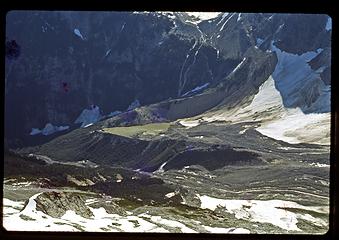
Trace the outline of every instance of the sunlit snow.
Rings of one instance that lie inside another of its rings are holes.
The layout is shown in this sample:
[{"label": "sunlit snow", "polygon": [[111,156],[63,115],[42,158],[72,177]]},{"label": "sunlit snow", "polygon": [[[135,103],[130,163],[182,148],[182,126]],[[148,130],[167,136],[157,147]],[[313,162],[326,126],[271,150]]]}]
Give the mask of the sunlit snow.
[{"label": "sunlit snow", "polygon": [[[13,207],[17,207],[22,208],[24,203],[4,199],[4,210],[3,225],[6,230],[13,231],[78,231],[101,232],[105,231],[116,232],[168,232],[167,227],[180,229],[181,232],[194,233],[196,232],[180,222],[164,218],[160,216],[152,216],[145,213],[138,216],[131,216],[132,212],[127,212],[128,216],[121,216],[117,214],[109,214],[103,207],[97,208],[88,207],[94,216],[89,218],[85,218],[79,215],[72,210],[67,210],[65,214],[60,218],[54,218],[36,209],[36,203],[35,199],[42,193],[39,193],[32,196],[28,201],[27,205],[21,211],[13,209]],[[96,202],[91,199],[85,203],[88,204]]]},{"label": "sunlit snow", "polygon": [[220,14],[222,13],[220,12],[186,12],[188,15],[196,17],[200,19],[201,20],[206,20],[215,18]]},{"label": "sunlit snow", "polygon": [[[298,218],[302,218],[302,214],[297,214],[292,212],[284,209],[291,208],[305,210],[317,213],[321,213],[326,212],[321,207],[305,206],[299,204],[291,201],[275,200],[228,200],[211,197],[204,195],[203,196],[197,195],[201,202],[201,208],[205,209],[209,209],[213,211],[218,207],[222,207],[228,212],[235,215],[236,218],[241,219],[247,219],[253,222],[270,223],[281,228],[286,230],[297,231],[301,231],[297,226]],[[320,221],[317,218],[307,218],[311,221]],[[304,217],[303,219],[308,219]],[[325,222],[322,223],[326,224]]]}]

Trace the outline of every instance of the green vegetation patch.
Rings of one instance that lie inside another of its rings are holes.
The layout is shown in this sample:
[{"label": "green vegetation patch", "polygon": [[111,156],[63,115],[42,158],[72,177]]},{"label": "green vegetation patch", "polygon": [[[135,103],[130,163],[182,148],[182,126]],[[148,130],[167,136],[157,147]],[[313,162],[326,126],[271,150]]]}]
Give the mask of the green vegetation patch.
[{"label": "green vegetation patch", "polygon": [[104,132],[122,136],[127,137],[132,137],[140,134],[149,135],[157,135],[165,132],[169,129],[170,125],[170,123],[150,123],[152,124],[138,125],[136,126],[122,127],[104,128],[103,130]]}]

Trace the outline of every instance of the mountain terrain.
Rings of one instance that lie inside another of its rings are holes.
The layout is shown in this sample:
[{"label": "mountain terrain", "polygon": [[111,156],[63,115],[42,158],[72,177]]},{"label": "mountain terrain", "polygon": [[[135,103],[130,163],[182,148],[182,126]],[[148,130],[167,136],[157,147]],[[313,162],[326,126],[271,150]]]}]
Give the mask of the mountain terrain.
[{"label": "mountain terrain", "polygon": [[24,226],[21,230],[46,231],[97,231],[219,233],[326,233],[329,226],[329,188],[331,93],[331,19],[328,15],[306,14],[157,12],[118,12],[12,11],[7,14],[6,37],[20,45],[20,56],[6,59],[5,92],[4,227],[8,230],[16,230],[19,223]]}]

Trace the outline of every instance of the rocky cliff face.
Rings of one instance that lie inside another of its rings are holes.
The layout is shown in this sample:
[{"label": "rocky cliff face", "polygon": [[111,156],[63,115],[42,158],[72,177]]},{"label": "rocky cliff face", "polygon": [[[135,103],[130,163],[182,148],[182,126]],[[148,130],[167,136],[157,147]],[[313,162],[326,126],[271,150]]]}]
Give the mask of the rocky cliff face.
[{"label": "rocky cliff face", "polygon": [[[72,126],[83,110],[94,104],[100,107],[101,116],[117,110],[124,111],[137,98],[142,105],[155,103],[171,98],[194,95],[208,89],[217,93],[200,98],[198,109],[188,102],[191,107],[187,110],[169,110],[169,120],[199,114],[221,103],[231,106],[237,104],[240,100],[256,93],[259,87],[273,72],[277,63],[276,53],[272,49],[272,44],[286,53],[299,55],[306,52],[324,49],[309,63],[314,71],[319,71],[315,78],[326,85],[330,85],[330,37],[331,31],[327,26],[328,17],[324,15],[314,16],[303,15],[223,13],[210,20],[197,21],[186,13],[92,12],[74,12],[12,11],[7,14],[6,38],[15,39],[21,48],[21,55],[16,59],[6,59],[6,82],[5,129],[6,141],[10,147],[30,144],[37,137],[29,135],[33,128],[42,128],[48,123],[58,126]],[[309,108],[321,95],[322,87],[313,89],[313,98],[293,102],[292,106],[299,106],[306,103],[309,111],[317,111],[319,107]],[[281,97],[290,98],[288,92]]]}]

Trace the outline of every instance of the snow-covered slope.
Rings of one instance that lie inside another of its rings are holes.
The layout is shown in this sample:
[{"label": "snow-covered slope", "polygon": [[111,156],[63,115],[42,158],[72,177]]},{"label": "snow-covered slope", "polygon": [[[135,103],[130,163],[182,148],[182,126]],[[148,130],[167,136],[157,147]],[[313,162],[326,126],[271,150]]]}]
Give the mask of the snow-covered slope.
[{"label": "snow-covered slope", "polygon": [[[216,112],[212,115],[202,117],[203,121],[211,122],[214,121],[231,121],[231,123],[236,123],[252,121],[258,123],[256,130],[264,135],[293,144],[303,142],[307,143],[324,144],[328,145],[330,142],[329,134],[330,130],[330,113],[314,113],[306,114],[299,108],[286,108],[283,103],[283,100],[279,92],[275,86],[275,81],[271,75],[260,87],[258,92],[247,105],[242,105],[227,111],[223,110]],[[182,119],[180,123],[185,124],[185,120]],[[192,120],[186,120],[189,124]]]},{"label": "snow-covered slope", "polygon": [[[322,52],[322,49],[312,52],[306,52],[300,55],[284,52],[271,43],[271,50],[276,52],[278,61],[275,69],[271,76],[261,85],[256,95],[252,98],[249,96],[246,102],[239,105],[231,109],[223,109],[218,111],[213,114],[207,114],[201,118],[209,122],[217,120],[226,121],[237,123],[251,121],[258,124],[255,129],[263,135],[290,143],[310,143],[330,145],[330,102],[331,86],[325,84],[320,77],[320,73],[312,69],[309,62]],[[180,120],[181,125],[189,124],[193,120]]]},{"label": "snow-covered slope", "polygon": [[320,78],[320,74],[310,68],[312,67],[307,63],[310,61],[324,50],[319,49],[315,52],[307,52],[301,55],[293,54],[282,51],[273,44],[271,46],[272,51],[276,52],[278,60],[276,68],[272,75],[275,81],[275,85],[282,97],[283,101],[285,107],[300,107],[302,111],[309,113],[310,112],[320,112],[318,113],[330,112],[330,85],[326,86],[324,82]]}]

